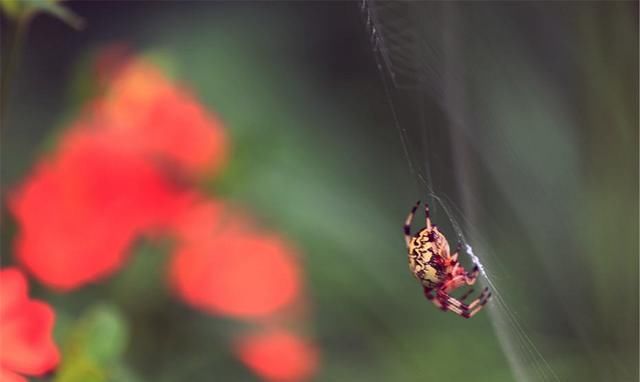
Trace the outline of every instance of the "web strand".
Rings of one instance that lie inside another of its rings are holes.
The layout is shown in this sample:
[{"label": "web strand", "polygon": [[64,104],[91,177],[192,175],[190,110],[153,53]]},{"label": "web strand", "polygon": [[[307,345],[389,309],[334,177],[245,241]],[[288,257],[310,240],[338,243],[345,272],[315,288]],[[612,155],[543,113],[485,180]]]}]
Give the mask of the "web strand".
[{"label": "web strand", "polygon": [[[510,346],[517,345],[517,357],[505,350],[516,375],[519,380],[552,381],[560,381],[559,377],[535,344],[513,310],[506,301],[489,269],[484,266],[465,237],[463,229],[455,218],[453,208],[464,221],[464,214],[450,201],[446,201],[436,194],[431,171],[428,126],[424,111],[420,110],[421,131],[419,153],[423,154],[424,166],[424,175],[420,167],[415,164],[414,153],[409,145],[411,140],[406,127],[401,122],[392,90],[425,89],[427,77],[436,80],[429,83],[432,87],[429,92],[437,98],[442,96],[442,84],[445,80],[437,66],[424,60],[420,52],[415,53],[416,49],[428,49],[430,54],[437,54],[437,48],[421,40],[417,32],[408,29],[402,17],[406,17],[402,2],[381,3],[364,0],[361,7],[365,14],[377,65],[386,98],[390,107],[394,127],[398,133],[409,170],[420,191],[426,193],[444,212],[465,249],[465,253],[480,270],[484,280],[495,296],[493,307],[494,314],[497,318],[493,320],[494,327],[498,336]],[[382,22],[377,8],[384,8],[386,18]],[[532,371],[536,378],[529,377]],[[462,72],[456,75],[462,78]]]}]

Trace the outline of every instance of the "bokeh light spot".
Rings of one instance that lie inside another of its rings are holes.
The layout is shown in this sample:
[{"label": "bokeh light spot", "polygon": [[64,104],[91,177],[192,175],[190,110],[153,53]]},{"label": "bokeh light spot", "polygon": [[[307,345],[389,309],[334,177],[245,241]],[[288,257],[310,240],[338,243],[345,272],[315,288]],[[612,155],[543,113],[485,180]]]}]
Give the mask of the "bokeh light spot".
[{"label": "bokeh light spot", "polygon": [[318,353],[316,347],[306,340],[290,332],[279,329],[275,329],[261,333],[248,335],[237,339],[235,346],[236,354],[250,369],[268,381],[281,382],[289,382],[306,380],[314,374],[318,364]]}]

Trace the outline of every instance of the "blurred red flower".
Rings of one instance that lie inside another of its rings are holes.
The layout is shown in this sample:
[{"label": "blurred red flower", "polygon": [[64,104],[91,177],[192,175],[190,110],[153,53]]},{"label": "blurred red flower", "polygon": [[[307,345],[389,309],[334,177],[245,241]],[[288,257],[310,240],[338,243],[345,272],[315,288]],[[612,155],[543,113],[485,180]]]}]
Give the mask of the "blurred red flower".
[{"label": "blurred red flower", "polygon": [[133,240],[141,234],[166,225],[180,209],[190,203],[188,192],[179,192],[175,181],[183,179],[182,175],[218,171],[226,155],[226,138],[219,121],[206,113],[193,97],[170,81],[156,68],[142,59],[126,57],[116,51],[119,56],[98,64],[104,66],[113,66],[112,70],[101,69],[106,73],[100,80],[107,81],[104,93],[90,105],[75,126],[61,136],[61,144],[52,159],[41,162],[11,199],[10,206],[20,225],[20,232],[15,244],[18,259],[41,281],[59,290],[69,290],[106,276],[120,267]]},{"label": "blurred red flower", "polygon": [[[117,270],[126,260],[129,248],[139,236],[159,232],[173,235],[178,246],[171,262],[170,277],[177,294],[187,303],[206,312],[246,319],[266,318],[297,302],[301,294],[301,272],[295,252],[280,236],[259,231],[249,217],[233,212],[224,203],[204,198],[195,191],[188,176],[218,173],[225,161],[228,143],[220,122],[205,110],[186,90],[170,81],[153,65],[139,58],[127,56],[122,47],[115,47],[98,60],[99,80],[104,92],[88,105],[78,122],[61,135],[58,150],[37,165],[34,170],[11,196],[9,206],[20,227],[15,243],[16,257],[31,273],[48,286],[64,291],[73,289],[106,277]],[[268,380],[287,381],[305,379],[317,368],[317,353],[315,348],[294,335],[284,331],[272,331],[239,339],[236,349],[243,362]],[[12,371],[35,374],[40,372],[6,366],[0,355],[0,381],[24,380]]]},{"label": "blurred red flower", "polygon": [[318,365],[318,352],[315,346],[297,335],[281,329],[272,329],[261,333],[247,335],[236,340],[235,351],[240,360],[256,373],[268,381],[287,382],[308,380],[315,372]]},{"label": "blurred red flower", "polygon": [[35,300],[29,299],[27,282],[21,272],[13,268],[0,269],[0,381],[7,382],[19,381],[24,382],[28,380],[19,374],[36,376],[44,374],[52,370],[59,363],[59,352],[52,338],[52,333],[54,322],[54,311],[46,303]]},{"label": "blurred red flower", "polygon": [[[183,227],[176,229],[183,241],[177,248],[171,266],[171,279],[179,296],[195,307],[214,314],[222,314],[246,318],[260,317],[273,313],[290,304],[297,298],[300,292],[300,271],[294,251],[284,240],[274,234],[265,234],[250,226],[247,219],[242,219],[229,215],[228,209],[226,217],[221,217],[220,209],[212,204],[194,207],[194,211],[179,221]],[[224,221],[215,231],[203,232],[203,227],[215,228],[215,222]]]},{"label": "blurred red flower", "polygon": [[[193,204],[188,208],[181,211],[182,213],[176,217],[171,228],[171,232],[181,245],[197,245],[202,242],[210,239],[213,234],[229,222],[226,218],[230,218],[228,211],[223,203],[219,201],[210,199],[206,200],[202,200]],[[235,221],[239,219],[232,219]]]},{"label": "blurred red flower", "polygon": [[16,242],[16,254],[21,263],[40,280],[49,286],[62,290],[72,289],[105,276],[116,270],[126,258],[126,250],[137,236],[153,228],[165,226],[189,201],[189,195],[178,191],[153,164],[131,151],[124,149],[111,140],[83,126],[78,126],[63,137],[59,152],[50,161],[43,161],[27,179],[10,201],[10,207],[21,227]]},{"label": "blurred red flower", "polygon": [[[150,157],[169,163],[190,174],[215,173],[221,168],[227,153],[227,140],[219,120],[210,113],[207,113],[189,92],[168,80],[155,66],[140,58],[122,58],[118,59],[111,58],[115,63],[111,80],[103,96],[93,105],[92,114],[112,140],[118,141],[123,147],[131,147]],[[110,72],[103,68],[102,72]]]}]

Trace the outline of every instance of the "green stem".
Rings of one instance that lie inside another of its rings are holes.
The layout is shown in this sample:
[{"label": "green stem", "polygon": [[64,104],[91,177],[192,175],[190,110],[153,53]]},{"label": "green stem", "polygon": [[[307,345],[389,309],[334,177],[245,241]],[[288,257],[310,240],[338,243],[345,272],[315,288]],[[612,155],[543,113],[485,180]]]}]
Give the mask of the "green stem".
[{"label": "green stem", "polygon": [[0,128],[6,123],[6,115],[10,85],[9,87],[10,81],[16,69],[19,60],[19,56],[26,34],[28,24],[31,17],[30,13],[26,13],[17,18],[12,38],[9,39],[7,51],[1,55],[5,58],[3,61],[0,76]]}]

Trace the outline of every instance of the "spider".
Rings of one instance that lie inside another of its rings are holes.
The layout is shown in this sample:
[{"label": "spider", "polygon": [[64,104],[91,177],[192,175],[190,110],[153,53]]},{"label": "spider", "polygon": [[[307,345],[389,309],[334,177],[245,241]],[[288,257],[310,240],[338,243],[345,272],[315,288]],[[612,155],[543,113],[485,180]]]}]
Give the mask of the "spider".
[{"label": "spider", "polygon": [[426,226],[413,236],[410,235],[412,221],[421,201],[418,201],[409,214],[404,225],[405,242],[408,249],[409,268],[423,287],[425,297],[432,302],[443,311],[448,310],[465,318],[470,318],[480,311],[492,295],[488,288],[484,288],[481,294],[469,304],[464,303],[465,299],[474,291],[471,287],[459,300],[449,295],[452,291],[466,285],[470,286],[474,284],[479,273],[479,269],[477,265],[468,273],[458,262],[458,257],[461,247],[460,242],[455,252],[451,256],[449,245],[444,235],[439,231],[437,226],[431,223],[428,204],[425,203]]}]

